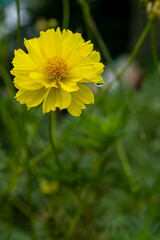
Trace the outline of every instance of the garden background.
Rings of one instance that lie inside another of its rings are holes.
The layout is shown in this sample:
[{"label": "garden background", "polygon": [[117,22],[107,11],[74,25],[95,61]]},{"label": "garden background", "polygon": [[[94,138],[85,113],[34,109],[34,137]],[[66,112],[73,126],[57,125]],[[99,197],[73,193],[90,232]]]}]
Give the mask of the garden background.
[{"label": "garden background", "polygon": [[[22,0],[18,1],[0,0],[0,7],[0,208],[0,240],[79,240],[160,240],[160,114],[160,71],[158,58],[160,43],[159,23],[148,19],[145,5],[137,0],[99,0],[95,1],[79,0]],[[40,107],[33,108],[28,111],[26,106],[19,104],[14,98],[16,91],[12,83],[13,78],[10,73],[14,51],[20,47],[24,48],[23,40],[39,36],[39,31],[58,26],[65,27],[75,32],[80,32],[85,40],[91,40],[96,50],[100,51],[105,68],[103,75],[104,83],[102,87],[92,86],[95,96],[95,104],[87,107],[78,118],[71,116],[65,111],[56,111],[53,119],[53,131],[55,143],[61,166],[57,167],[50,143],[48,129],[48,114],[43,115]]]}]

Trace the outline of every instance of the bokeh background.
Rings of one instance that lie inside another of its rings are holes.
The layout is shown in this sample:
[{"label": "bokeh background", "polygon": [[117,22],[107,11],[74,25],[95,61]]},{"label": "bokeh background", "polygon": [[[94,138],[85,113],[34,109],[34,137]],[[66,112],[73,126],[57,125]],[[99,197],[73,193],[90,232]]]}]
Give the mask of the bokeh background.
[{"label": "bokeh background", "polygon": [[[102,60],[106,67],[103,75],[105,84],[100,88],[91,85],[96,97],[95,104],[87,107],[79,118],[72,117],[65,111],[57,111],[54,120],[54,132],[56,146],[63,169],[58,169],[55,163],[49,140],[48,129],[48,116],[42,114],[41,107],[33,108],[28,111],[26,106],[20,105],[14,98],[16,91],[12,83],[13,78],[10,73],[14,51],[17,47],[17,12],[16,1],[6,0],[0,0],[0,7],[0,240],[86,240],[160,240],[160,109],[160,80],[153,62],[150,32],[143,43],[134,61],[123,76],[123,81],[116,80],[112,85],[114,75],[102,49],[88,25],[82,11],[81,1],[75,0],[70,0],[70,15],[69,28],[74,32],[80,32],[86,40],[91,39],[96,49],[101,52]],[[137,0],[95,0],[89,2],[92,16],[103,39],[109,50],[116,68],[120,69],[125,64],[148,20],[144,5]],[[39,36],[39,32],[49,28],[61,26],[63,17],[63,5],[61,0],[20,0],[21,45],[24,50],[23,40]],[[156,42],[157,54],[159,54],[160,41],[159,24],[156,23]],[[109,83],[111,88],[106,89]]]}]

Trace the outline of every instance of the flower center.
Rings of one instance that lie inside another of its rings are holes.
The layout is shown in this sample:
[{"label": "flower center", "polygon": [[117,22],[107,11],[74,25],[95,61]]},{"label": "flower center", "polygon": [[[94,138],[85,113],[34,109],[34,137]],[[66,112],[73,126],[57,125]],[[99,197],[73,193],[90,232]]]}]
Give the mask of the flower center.
[{"label": "flower center", "polygon": [[63,58],[62,58],[58,56],[54,56],[54,57],[47,59],[47,61],[46,61],[44,70],[46,75],[48,79],[50,79],[54,80],[54,79],[58,81],[61,80],[67,76],[68,71],[68,67]]}]

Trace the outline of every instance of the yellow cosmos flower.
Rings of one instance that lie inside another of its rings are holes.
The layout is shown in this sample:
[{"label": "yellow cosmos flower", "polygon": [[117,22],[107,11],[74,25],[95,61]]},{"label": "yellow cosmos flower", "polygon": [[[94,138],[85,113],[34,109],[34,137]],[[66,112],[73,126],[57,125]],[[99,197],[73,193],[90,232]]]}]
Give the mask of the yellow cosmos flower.
[{"label": "yellow cosmos flower", "polygon": [[160,0],[155,0],[153,1],[154,0],[150,1],[147,3],[147,11],[148,15],[151,20],[160,20]]},{"label": "yellow cosmos flower", "polygon": [[43,114],[51,111],[55,111],[57,107],[61,110],[66,108],[70,114],[74,116],[79,116],[81,113],[81,109],[86,109],[85,104],[94,103],[94,96],[92,92],[84,83],[91,83],[100,84],[104,82],[100,75],[103,71],[104,65],[100,61],[100,56],[99,52],[93,50],[93,45],[89,41],[85,42],[80,33],[73,34],[70,30],[65,30],[61,33],[60,28],[56,28],[58,30],[50,29],[45,32],[41,32],[39,38],[35,38],[28,40],[25,39],[25,46],[28,52],[27,54],[22,49],[15,50],[15,56],[12,63],[14,67],[10,72],[15,76],[14,80],[14,84],[18,91],[15,97],[21,104],[27,104],[28,109],[37,106],[43,102]]}]

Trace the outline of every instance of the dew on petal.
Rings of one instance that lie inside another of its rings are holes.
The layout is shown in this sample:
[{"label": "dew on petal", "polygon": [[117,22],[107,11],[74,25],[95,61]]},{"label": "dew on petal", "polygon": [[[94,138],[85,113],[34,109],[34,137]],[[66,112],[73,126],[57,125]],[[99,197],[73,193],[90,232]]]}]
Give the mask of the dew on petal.
[{"label": "dew on petal", "polygon": [[97,87],[102,87],[103,85],[103,83],[99,83],[95,84]]}]

